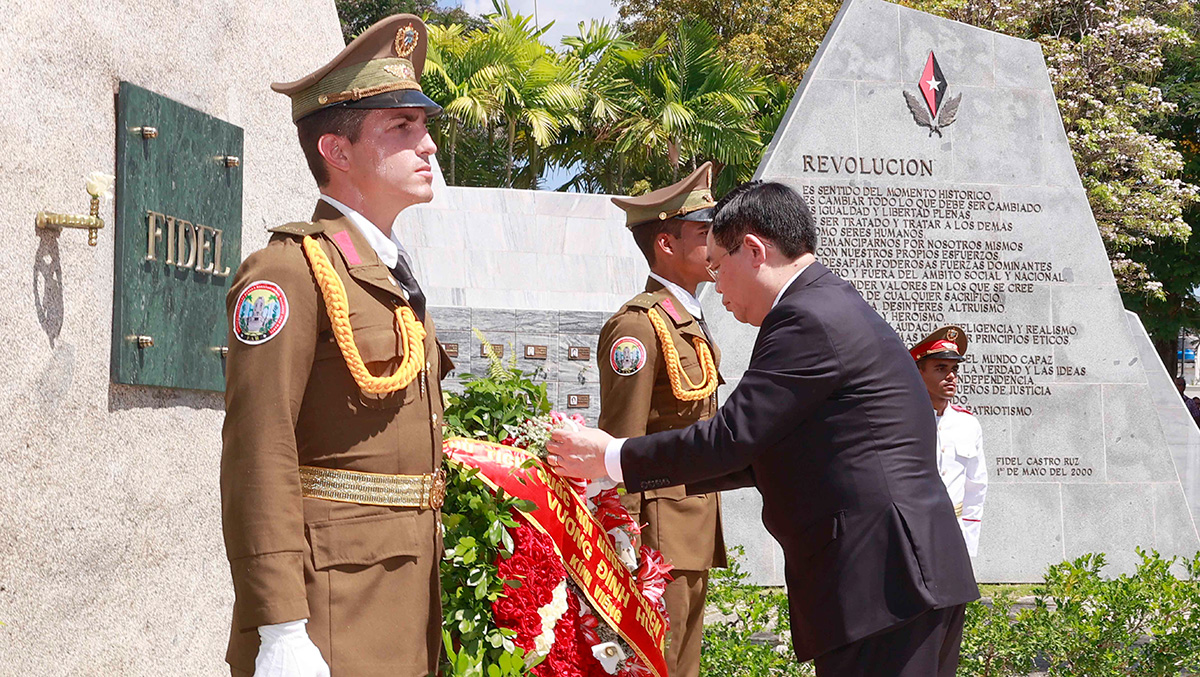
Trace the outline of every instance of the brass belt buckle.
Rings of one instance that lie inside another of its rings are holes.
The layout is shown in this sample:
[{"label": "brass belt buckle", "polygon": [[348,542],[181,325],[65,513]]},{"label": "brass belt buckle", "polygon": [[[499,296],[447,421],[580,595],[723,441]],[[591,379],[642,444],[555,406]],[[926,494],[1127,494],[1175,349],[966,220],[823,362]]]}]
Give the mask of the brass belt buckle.
[{"label": "brass belt buckle", "polygon": [[445,473],[444,469],[439,468],[431,477],[431,485],[428,490],[427,497],[427,506],[422,506],[436,510],[440,510],[444,503],[444,499],[446,494]]}]

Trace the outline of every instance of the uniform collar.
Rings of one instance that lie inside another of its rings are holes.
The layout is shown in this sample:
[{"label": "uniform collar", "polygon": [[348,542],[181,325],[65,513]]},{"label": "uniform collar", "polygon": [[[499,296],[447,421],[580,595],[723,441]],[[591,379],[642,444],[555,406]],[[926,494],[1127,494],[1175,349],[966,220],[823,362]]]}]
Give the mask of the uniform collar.
[{"label": "uniform collar", "polygon": [[395,268],[397,264],[400,250],[397,242],[383,234],[380,229],[358,212],[335,199],[326,195],[322,194],[321,199],[337,209],[355,226],[378,256],[382,263],[389,269]]},{"label": "uniform collar", "polygon": [[675,297],[689,314],[698,319],[702,317],[702,308],[696,297],[677,284],[651,271],[649,276],[653,279],[658,281]]}]

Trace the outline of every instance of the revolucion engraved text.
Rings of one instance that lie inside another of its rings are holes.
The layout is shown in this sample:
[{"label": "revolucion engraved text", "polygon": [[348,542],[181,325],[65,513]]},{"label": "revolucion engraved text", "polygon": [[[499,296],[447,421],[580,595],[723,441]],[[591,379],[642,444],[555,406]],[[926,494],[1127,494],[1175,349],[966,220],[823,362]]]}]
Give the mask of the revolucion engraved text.
[{"label": "revolucion engraved text", "polygon": [[933,160],[896,158],[849,156],[803,155],[803,167],[806,172],[846,174],[905,176],[933,176]]}]

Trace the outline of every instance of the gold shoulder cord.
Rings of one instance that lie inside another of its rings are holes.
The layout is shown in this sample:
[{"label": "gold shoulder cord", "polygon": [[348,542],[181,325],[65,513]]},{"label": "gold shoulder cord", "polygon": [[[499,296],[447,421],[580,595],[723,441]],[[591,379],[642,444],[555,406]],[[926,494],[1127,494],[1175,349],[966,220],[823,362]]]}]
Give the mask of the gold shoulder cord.
[{"label": "gold shoulder cord", "polygon": [[704,379],[700,385],[693,384],[681,366],[679,356],[665,322],[654,308],[650,308],[647,313],[655,330],[664,354],[666,370],[675,396],[682,401],[698,401],[708,398],[717,389],[718,383],[717,371],[711,351],[703,338],[693,337],[693,343],[696,348],[702,368]]},{"label": "gold shoulder cord", "polygon": [[348,302],[344,286],[329,260],[314,238],[306,235],[303,240],[303,247],[323,296],[334,336],[351,374],[362,391],[371,394],[384,394],[403,389],[411,383],[425,365],[424,342],[426,331],[409,306],[401,306],[396,311],[396,320],[405,352],[399,368],[395,374],[385,377],[375,376],[369,372],[354,341],[353,332],[349,319]]}]

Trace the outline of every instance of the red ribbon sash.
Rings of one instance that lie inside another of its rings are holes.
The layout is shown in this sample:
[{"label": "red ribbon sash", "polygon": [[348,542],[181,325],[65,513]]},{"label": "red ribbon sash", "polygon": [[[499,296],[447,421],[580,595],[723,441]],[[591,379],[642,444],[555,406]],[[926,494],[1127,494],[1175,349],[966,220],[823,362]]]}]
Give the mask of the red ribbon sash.
[{"label": "red ribbon sash", "polygon": [[[596,612],[625,639],[656,677],[668,677],[663,654],[665,619],[637,588],[633,576],[620,560],[607,534],[582,500],[566,481],[526,451],[496,443],[454,438],[444,441],[444,453],[454,464],[480,469],[479,477],[491,487],[534,503],[538,509],[524,514],[538,530],[550,537],[571,578],[582,590]],[[529,467],[523,468],[532,458],[535,462]]]}]

